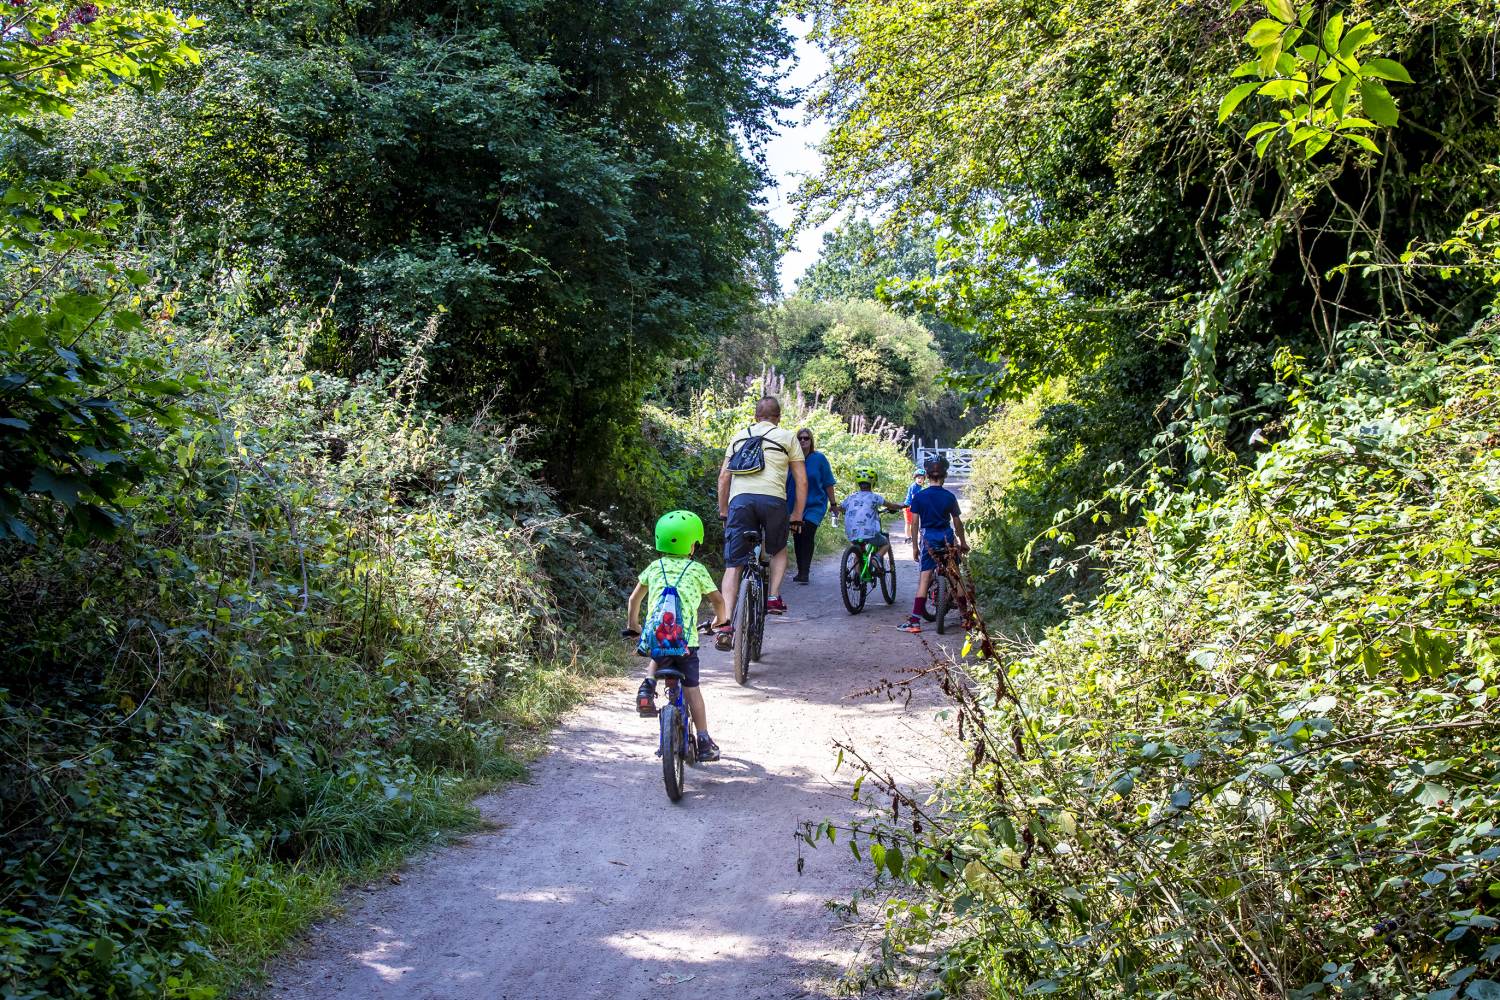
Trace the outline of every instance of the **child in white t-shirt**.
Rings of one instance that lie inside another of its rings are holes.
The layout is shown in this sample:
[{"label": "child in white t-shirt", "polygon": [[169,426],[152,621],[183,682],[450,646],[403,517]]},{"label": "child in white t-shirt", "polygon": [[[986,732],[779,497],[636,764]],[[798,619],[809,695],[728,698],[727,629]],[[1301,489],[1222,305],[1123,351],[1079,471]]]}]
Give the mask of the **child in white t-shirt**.
[{"label": "child in white t-shirt", "polygon": [[860,542],[878,545],[878,555],[883,558],[889,550],[889,536],[883,531],[880,518],[881,511],[899,512],[904,509],[902,505],[888,502],[883,496],[873,491],[873,485],[877,477],[875,470],[869,467],[861,467],[855,470],[856,491],[840,503],[846,537],[851,542]]}]

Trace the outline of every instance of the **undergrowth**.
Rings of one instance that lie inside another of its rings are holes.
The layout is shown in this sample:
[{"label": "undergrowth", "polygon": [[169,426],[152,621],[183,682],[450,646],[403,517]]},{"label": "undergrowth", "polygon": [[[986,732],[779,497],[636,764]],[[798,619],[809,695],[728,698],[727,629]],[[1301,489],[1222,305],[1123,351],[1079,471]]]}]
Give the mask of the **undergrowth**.
[{"label": "undergrowth", "polygon": [[280,342],[243,346],[226,337],[165,350],[165,368],[202,373],[213,388],[185,401],[195,417],[179,428],[136,427],[141,447],[162,455],[161,470],[127,500],[133,520],[116,539],[82,544],[42,532],[35,546],[7,543],[0,562],[0,647],[7,651],[0,669],[0,997],[216,996],[259,965],[331,900],[344,881],[390,864],[406,849],[476,821],[468,800],[477,789],[520,773],[530,740],[610,664],[580,651],[611,588],[603,570],[620,556],[558,506],[517,452],[514,435],[486,423],[442,421],[415,402],[424,371],[417,361],[356,382],[309,370],[302,362],[310,334],[300,327]]},{"label": "undergrowth", "polygon": [[892,814],[855,842],[880,870],[921,890],[888,906],[884,973],[892,975],[926,952],[942,992],[965,996],[1486,998],[1500,995],[1500,571],[1500,335],[1491,332],[1442,348],[1387,344],[1351,355],[1338,375],[1315,387],[1288,356],[1280,363],[1291,397],[1281,439],[1247,463],[1222,471],[1216,492],[1173,490],[1150,496],[1138,527],[1103,539],[1095,556],[1110,574],[1097,599],[1033,646],[1001,639],[976,621],[969,641],[978,658],[936,669],[954,706],[967,766],[925,803],[871,774],[863,790],[889,798]]}]

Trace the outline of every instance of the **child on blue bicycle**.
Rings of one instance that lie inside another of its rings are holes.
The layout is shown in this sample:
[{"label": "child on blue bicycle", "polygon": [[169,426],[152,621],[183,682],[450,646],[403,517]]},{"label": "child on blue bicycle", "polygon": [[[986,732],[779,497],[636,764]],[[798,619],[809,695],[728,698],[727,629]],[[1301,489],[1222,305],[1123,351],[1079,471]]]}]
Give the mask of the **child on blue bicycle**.
[{"label": "child on blue bicycle", "polygon": [[681,672],[683,692],[698,737],[697,760],[712,761],[720,758],[720,749],[708,734],[705,702],[700,690],[697,615],[701,600],[708,599],[714,611],[716,625],[727,621],[728,615],[724,599],[705,566],[691,558],[705,537],[701,519],[691,511],[677,510],[661,516],[655,527],[655,548],[663,555],[643,569],[628,600],[626,636],[638,636],[642,603],[649,596],[650,617],[636,652],[649,657],[652,650],[678,650],[682,652],[650,660],[647,676],[640,685],[635,704],[641,716],[656,717],[656,672],[659,666]]},{"label": "child on blue bicycle", "polygon": [[881,511],[899,512],[904,509],[903,505],[888,502],[883,496],[874,492],[873,487],[878,477],[876,470],[868,465],[856,468],[854,475],[857,489],[839,505],[843,515],[846,538],[852,543],[874,544],[877,548],[877,558],[884,558],[890,548],[889,536],[883,531],[880,516]]}]

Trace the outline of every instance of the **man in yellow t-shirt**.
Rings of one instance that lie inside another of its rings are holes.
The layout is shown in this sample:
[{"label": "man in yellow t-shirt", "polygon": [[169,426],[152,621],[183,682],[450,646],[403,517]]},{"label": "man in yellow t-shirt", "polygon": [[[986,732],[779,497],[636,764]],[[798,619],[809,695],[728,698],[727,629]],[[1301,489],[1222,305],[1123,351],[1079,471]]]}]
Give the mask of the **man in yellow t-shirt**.
[{"label": "man in yellow t-shirt", "polygon": [[[753,547],[744,533],[759,530],[762,534],[764,550],[770,558],[767,612],[781,615],[787,610],[779,591],[786,570],[788,531],[800,531],[807,491],[803,452],[792,433],[780,427],[781,409],[776,397],[767,396],[758,401],[755,411],[756,423],[737,432],[729,443],[718,479],[719,513],[725,521],[724,574],[720,589],[733,608],[741,570],[749,561]],[[730,474],[730,460],[751,436],[761,437],[764,466],[757,474]],[[720,630],[716,644],[721,649],[732,648],[732,632]],[[787,507],[787,476],[790,469],[796,495],[789,514]]]}]

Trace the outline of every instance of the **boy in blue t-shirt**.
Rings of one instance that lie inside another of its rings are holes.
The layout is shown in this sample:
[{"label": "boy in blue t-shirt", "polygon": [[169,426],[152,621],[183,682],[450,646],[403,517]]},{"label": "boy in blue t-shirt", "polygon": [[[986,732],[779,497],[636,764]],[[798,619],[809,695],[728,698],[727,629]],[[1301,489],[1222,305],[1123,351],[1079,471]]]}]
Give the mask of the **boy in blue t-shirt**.
[{"label": "boy in blue t-shirt", "polygon": [[949,466],[946,459],[939,457],[930,460],[924,465],[929,485],[914,496],[909,506],[918,523],[921,542],[920,578],[912,612],[902,630],[911,633],[921,633],[921,619],[933,620],[933,616],[926,609],[926,598],[934,573],[938,567],[937,556],[956,543],[960,551],[968,549],[957,496],[943,487]]}]

